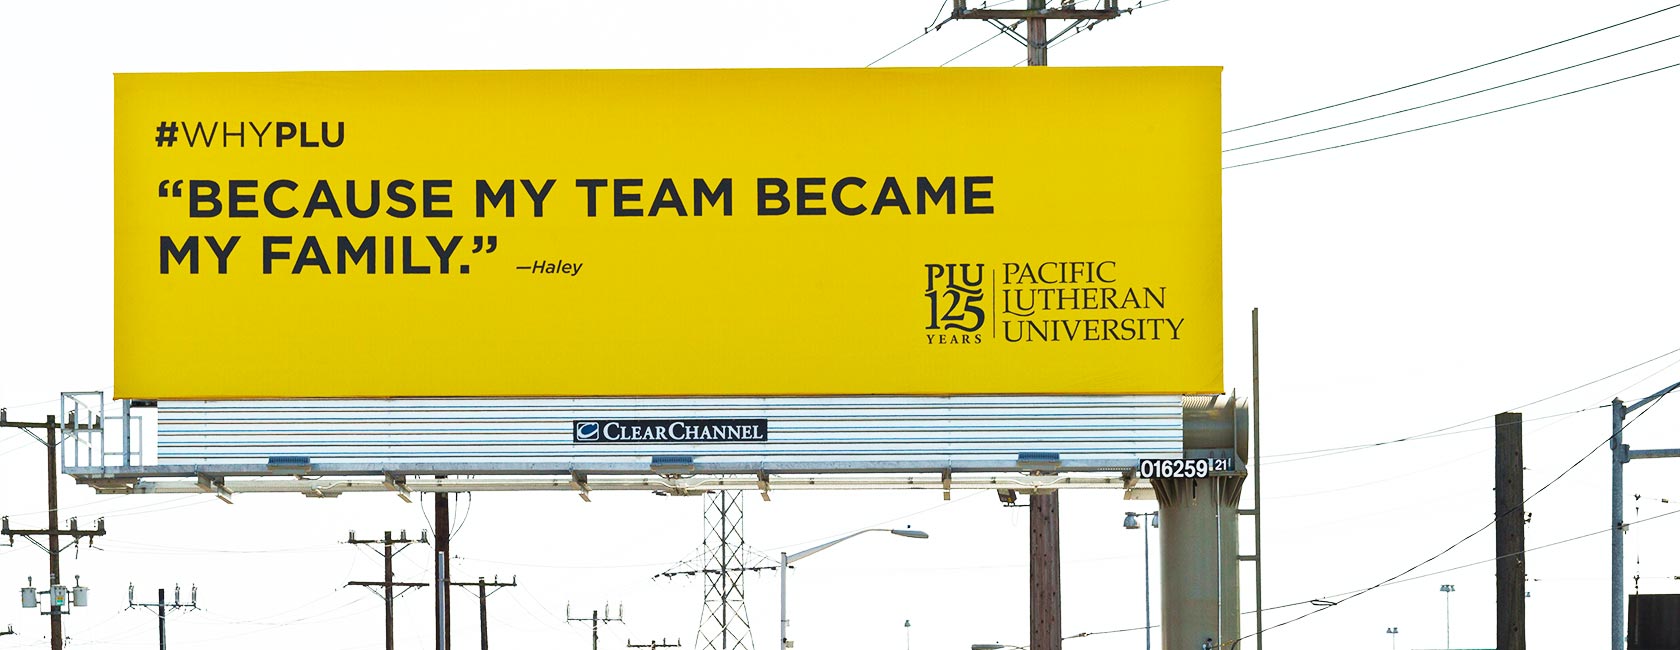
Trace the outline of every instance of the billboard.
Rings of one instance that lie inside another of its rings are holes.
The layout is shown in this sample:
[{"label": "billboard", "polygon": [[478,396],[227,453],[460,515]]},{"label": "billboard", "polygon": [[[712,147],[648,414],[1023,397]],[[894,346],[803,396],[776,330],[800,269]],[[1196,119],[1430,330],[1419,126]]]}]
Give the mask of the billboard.
[{"label": "billboard", "polygon": [[120,74],[115,78],[115,389],[118,397],[164,399],[376,397],[1179,394],[1220,392],[1222,384],[1219,80],[1217,68],[399,72]]}]

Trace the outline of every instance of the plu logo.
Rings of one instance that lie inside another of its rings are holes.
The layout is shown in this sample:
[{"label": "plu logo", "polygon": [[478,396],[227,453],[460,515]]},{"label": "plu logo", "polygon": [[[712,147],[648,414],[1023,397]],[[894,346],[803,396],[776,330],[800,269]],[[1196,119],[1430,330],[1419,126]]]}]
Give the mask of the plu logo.
[{"label": "plu logo", "polygon": [[574,439],[578,441],[593,441],[599,439],[600,425],[598,422],[579,422],[575,424]]}]

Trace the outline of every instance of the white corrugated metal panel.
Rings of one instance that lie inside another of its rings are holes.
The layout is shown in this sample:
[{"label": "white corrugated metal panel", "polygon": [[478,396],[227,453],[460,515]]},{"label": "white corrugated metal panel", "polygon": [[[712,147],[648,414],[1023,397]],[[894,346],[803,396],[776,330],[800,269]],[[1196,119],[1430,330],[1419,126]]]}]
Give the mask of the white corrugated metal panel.
[{"label": "white corrugated metal panel", "polygon": [[[206,466],[264,464],[277,457],[307,457],[313,469],[332,465],[387,466],[411,471],[434,466],[462,474],[474,468],[529,473],[544,471],[647,471],[654,456],[691,457],[697,471],[758,471],[987,470],[1015,468],[1023,455],[1053,454],[1066,469],[1120,469],[1142,458],[1176,458],[1182,455],[1182,406],[1178,396],[613,398],[168,401],[158,403],[158,464]],[[718,419],[767,419],[767,442],[581,444],[573,441],[574,422],[625,419]]]}]

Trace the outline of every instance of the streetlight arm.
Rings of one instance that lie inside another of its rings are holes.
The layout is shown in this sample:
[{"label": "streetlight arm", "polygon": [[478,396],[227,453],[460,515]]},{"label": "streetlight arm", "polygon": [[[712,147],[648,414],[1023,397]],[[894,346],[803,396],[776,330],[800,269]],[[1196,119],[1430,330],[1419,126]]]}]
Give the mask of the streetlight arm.
[{"label": "streetlight arm", "polygon": [[1644,398],[1625,408],[1625,413],[1631,413],[1664,396],[1680,387],[1680,381]]},{"label": "streetlight arm", "polygon": [[811,548],[787,555],[785,563],[790,564],[815,554],[850,539],[869,532],[892,532],[892,529],[872,528],[858,531]]}]

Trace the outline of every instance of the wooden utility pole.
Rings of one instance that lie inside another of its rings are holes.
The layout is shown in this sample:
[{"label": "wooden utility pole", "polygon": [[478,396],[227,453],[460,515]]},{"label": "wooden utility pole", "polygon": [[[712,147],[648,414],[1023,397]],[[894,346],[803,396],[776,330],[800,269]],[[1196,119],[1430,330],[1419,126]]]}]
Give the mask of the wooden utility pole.
[{"label": "wooden utility pole", "polygon": [[[393,557],[411,543],[427,543],[426,533],[422,530],[420,539],[411,541],[404,530],[400,536],[394,538],[391,531],[384,531],[382,539],[358,539],[354,531],[350,531],[347,544],[381,544],[384,563],[384,580],[379,582],[367,581],[350,581],[347,586],[364,586],[383,596],[384,604],[386,650],[394,650],[395,645],[394,624],[394,600],[411,589],[425,588],[427,583],[404,582],[394,582]],[[401,592],[394,591],[398,587],[404,588]],[[382,592],[374,589],[376,587],[382,588]]]},{"label": "wooden utility pole", "polygon": [[481,575],[476,582],[466,583],[450,583],[455,586],[471,588],[476,586],[479,605],[481,640],[481,650],[489,650],[488,635],[487,600],[488,596],[505,587],[517,586],[517,577],[515,576],[512,582],[506,583],[499,582],[499,578],[494,577],[488,583]]},{"label": "wooden utility pole", "polygon": [[[984,20],[1026,47],[1028,66],[1048,66],[1047,51],[1057,39],[1071,32],[1094,27],[1096,23],[1112,19],[1131,12],[1134,8],[1120,8],[1117,0],[1102,0],[1097,8],[1077,9],[1071,1],[1064,0],[1060,7],[1048,7],[1045,0],[1029,0],[1026,9],[970,9],[967,0],[954,0],[951,20]],[[1054,36],[1048,35],[1048,20],[1065,20],[1073,22]],[[1023,22],[1026,26],[1026,32],[1023,36],[1018,29]],[[1005,20],[1015,21],[1006,25]]]},{"label": "wooden utility pole", "polygon": [[[59,544],[62,536],[69,536],[73,544],[84,537],[103,536],[105,532],[103,518],[97,520],[95,530],[86,530],[77,528],[75,517],[71,519],[71,529],[62,529],[59,524],[57,491],[58,481],[57,446],[59,427],[55,416],[48,416],[45,422],[16,422],[7,420],[4,409],[0,409],[0,427],[21,428],[34,437],[33,428],[44,429],[45,436],[36,438],[45,445],[47,465],[47,528],[38,530],[12,529],[7,518],[0,517],[0,536],[11,537],[22,536],[47,552],[49,563],[49,582],[48,589],[50,610],[51,650],[63,650],[64,644],[62,616],[75,604],[68,596],[71,592],[61,581],[60,553],[65,548]],[[35,539],[36,535],[46,537],[45,545]],[[75,593],[83,593],[82,588],[78,585]],[[72,417],[71,428],[76,427]]]},{"label": "wooden utility pole", "polygon": [[188,603],[181,602],[179,585],[176,584],[174,602],[170,603],[165,600],[165,589],[161,588],[157,589],[157,601],[153,603],[140,603],[134,602],[134,590],[132,582],[129,587],[129,606],[124,609],[145,608],[157,608],[159,650],[167,650],[166,614],[168,610],[196,609],[197,589],[195,584],[192,588],[192,600]]},{"label": "wooden utility pole", "polygon": [[1495,418],[1496,453],[1495,465],[1497,610],[1496,615],[1496,641],[1498,650],[1526,650],[1525,619],[1526,612],[1525,527],[1523,468],[1522,419],[1521,413],[1500,413]]},{"label": "wooden utility pole", "polygon": [[1029,647],[1035,650],[1060,650],[1062,646],[1060,611],[1059,500],[1057,491],[1047,491],[1031,495],[1030,501],[1030,626]]},{"label": "wooden utility pole", "polygon": [[567,622],[590,622],[592,627],[591,637],[592,641],[591,650],[599,650],[599,627],[601,623],[623,622],[623,607],[621,602],[619,609],[618,618],[613,618],[610,614],[605,617],[601,617],[601,610],[593,610],[590,618],[575,618],[571,616],[569,603],[567,609]]}]

